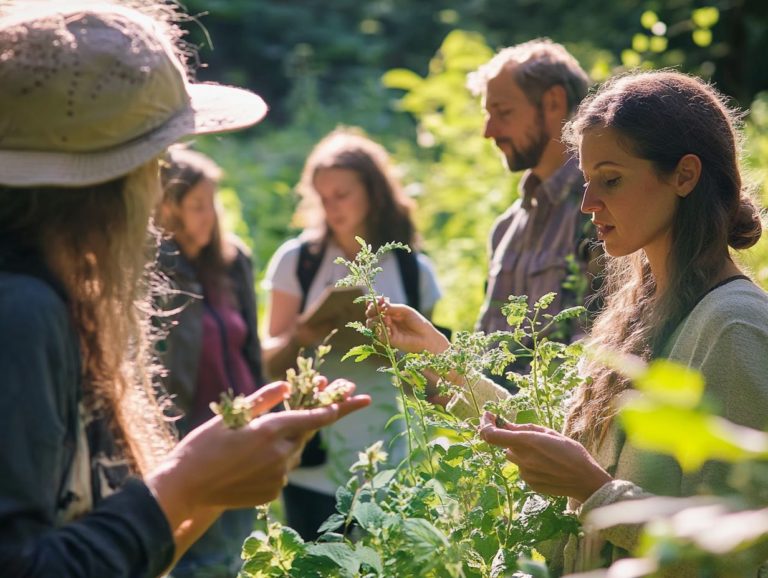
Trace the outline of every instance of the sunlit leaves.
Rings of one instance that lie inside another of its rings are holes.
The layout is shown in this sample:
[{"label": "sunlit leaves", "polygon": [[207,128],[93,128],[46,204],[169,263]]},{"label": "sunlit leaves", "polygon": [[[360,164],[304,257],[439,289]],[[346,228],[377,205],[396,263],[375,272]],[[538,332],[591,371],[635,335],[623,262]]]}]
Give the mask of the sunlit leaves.
[{"label": "sunlit leaves", "polygon": [[692,34],[692,38],[694,42],[697,46],[704,47],[709,46],[712,42],[712,32],[707,29],[695,29]]},{"label": "sunlit leaves", "polygon": [[654,11],[648,10],[642,13],[640,21],[642,26],[647,29],[651,29],[659,20],[658,16]]},{"label": "sunlit leaves", "polygon": [[707,29],[712,28],[719,20],[719,11],[717,7],[713,6],[709,6],[693,10],[691,17],[692,20],[695,25],[700,28]]},{"label": "sunlit leaves", "polygon": [[682,365],[668,360],[660,359],[651,363],[646,371],[634,380],[634,384],[637,389],[647,394],[655,400],[660,402],[685,408],[695,407],[701,400],[705,386],[704,379],[700,372],[693,370]]},{"label": "sunlit leaves", "polygon": [[710,415],[695,409],[653,402],[647,399],[637,399],[625,406],[621,413],[621,421],[632,444],[641,449],[672,455],[680,464],[684,472],[694,472],[710,459],[732,462],[768,457],[768,437],[761,432],[738,426],[718,417]]},{"label": "sunlit leaves", "polygon": [[705,388],[704,380],[700,373],[668,360],[656,360],[644,371],[632,370],[635,387],[643,394],[631,397],[621,410],[620,419],[631,443],[638,448],[671,455],[678,461],[685,472],[697,471],[708,459],[735,462],[768,457],[768,435],[731,423],[720,417],[712,415],[702,408],[702,401]]}]

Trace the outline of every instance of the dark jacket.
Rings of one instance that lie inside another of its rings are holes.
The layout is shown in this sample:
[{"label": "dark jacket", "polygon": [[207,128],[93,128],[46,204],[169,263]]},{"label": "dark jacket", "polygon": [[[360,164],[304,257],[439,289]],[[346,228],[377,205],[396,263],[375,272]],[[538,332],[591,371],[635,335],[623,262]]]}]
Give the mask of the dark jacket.
[{"label": "dark jacket", "polygon": [[0,574],[5,577],[157,577],[173,559],[174,543],[168,522],[147,487],[139,480],[130,478],[114,493],[103,499],[94,491],[94,509],[73,521],[61,523],[62,514],[71,498],[66,485],[75,452],[77,433],[80,426],[79,407],[83,395],[79,342],[65,301],[39,260],[32,255],[9,257],[8,247],[0,244]]},{"label": "dark jacket", "polygon": [[[192,404],[196,394],[198,363],[202,342],[203,290],[192,265],[183,255],[174,241],[168,239],[162,243],[158,260],[160,269],[171,281],[174,293],[163,300],[159,307],[170,314],[160,324],[170,325],[168,334],[161,345],[161,358],[166,369],[165,386],[169,393],[173,394],[176,405],[183,412],[187,412]],[[242,353],[258,387],[265,383],[262,376],[261,349],[257,329],[257,313],[252,264],[246,248],[238,242],[235,246],[237,250],[236,257],[227,272],[231,280],[237,303],[248,330],[245,346]]]}]

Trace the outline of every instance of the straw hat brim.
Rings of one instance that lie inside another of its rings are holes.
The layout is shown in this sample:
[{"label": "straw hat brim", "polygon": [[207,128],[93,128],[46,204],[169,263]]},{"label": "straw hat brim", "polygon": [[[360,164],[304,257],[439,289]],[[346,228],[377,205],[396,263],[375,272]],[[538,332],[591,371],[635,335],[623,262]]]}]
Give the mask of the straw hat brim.
[{"label": "straw hat brim", "polygon": [[189,106],[152,131],[130,141],[105,150],[73,153],[69,152],[0,150],[0,184],[23,187],[47,186],[77,187],[109,181],[129,173],[134,169],[161,155],[168,146],[187,136],[233,131],[251,126],[262,120],[267,111],[267,106],[261,97],[247,90],[216,84],[188,84],[187,89],[190,99]]}]

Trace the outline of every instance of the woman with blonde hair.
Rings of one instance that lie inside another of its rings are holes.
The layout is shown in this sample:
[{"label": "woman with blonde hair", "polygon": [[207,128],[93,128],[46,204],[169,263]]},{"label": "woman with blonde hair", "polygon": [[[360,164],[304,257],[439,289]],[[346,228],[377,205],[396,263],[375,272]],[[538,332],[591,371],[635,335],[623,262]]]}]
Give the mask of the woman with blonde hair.
[{"label": "woman with blonde hair", "polygon": [[287,385],[271,384],[251,397],[252,418],[243,429],[229,429],[219,417],[205,422],[177,445],[163,412],[165,404],[154,392],[153,330],[149,319],[152,282],[147,266],[156,247],[156,237],[147,235],[149,218],[160,195],[158,159],[169,144],[188,135],[237,129],[257,123],[267,111],[262,99],[247,91],[216,85],[191,84],[174,43],[178,35],[170,5],[132,1],[133,8],[112,2],[54,0],[45,2],[8,2],[0,9],[0,227],[0,438],[0,565],[5,576],[156,576],[164,572],[225,509],[263,504],[277,496],[289,468],[311,431],[368,402],[363,397],[318,410],[261,415],[283,399]]},{"label": "woman with blonde hair", "polygon": [[[413,253],[400,250],[386,254],[380,264],[382,271],[375,279],[375,289],[396,303],[408,303],[429,316],[440,294],[431,262],[419,251],[415,227],[411,215],[413,202],[404,194],[385,149],[355,129],[341,128],[330,133],[316,145],[306,161],[298,188],[301,195],[297,216],[305,229],[301,237],[288,241],[279,248],[268,266],[265,284],[269,291],[267,314],[267,336],[264,341],[265,363],[274,376],[279,375],[294,363],[299,349],[318,345],[333,329],[340,330],[330,341],[333,349],[324,362],[323,371],[330,377],[347,377],[363,384],[374,401],[371,408],[346,421],[345,426],[322,432],[322,449],[304,457],[303,466],[293,472],[284,494],[288,523],[308,539],[314,537],[319,526],[335,509],[335,490],[349,479],[349,467],[358,459],[358,453],[378,440],[392,441],[397,437],[399,424],[385,430],[386,425],[398,411],[398,394],[387,375],[377,371],[378,363],[374,360],[358,363],[340,362],[349,347],[359,343],[359,335],[344,327],[350,319],[343,314],[317,324],[302,323],[301,313],[317,305],[338,280],[347,275],[346,267],[335,262],[337,258],[353,259],[361,247],[355,237],[361,237],[375,249],[388,242],[401,242],[413,248]],[[402,445],[396,444],[390,448],[393,462],[403,457]]]}]

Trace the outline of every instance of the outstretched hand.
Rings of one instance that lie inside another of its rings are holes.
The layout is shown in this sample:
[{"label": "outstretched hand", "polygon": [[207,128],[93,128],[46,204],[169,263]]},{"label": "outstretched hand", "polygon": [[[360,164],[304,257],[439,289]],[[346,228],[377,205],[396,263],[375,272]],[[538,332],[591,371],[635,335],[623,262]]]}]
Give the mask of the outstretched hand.
[{"label": "outstretched hand", "polygon": [[479,433],[482,439],[491,444],[505,448],[506,458],[517,465],[520,477],[535,491],[548,495],[572,497],[583,503],[597,490],[612,478],[595,460],[580,443],[552,429],[532,424],[505,424],[504,427],[497,426],[495,416],[489,412],[485,412],[481,419]]},{"label": "outstretched hand", "polygon": [[328,425],[349,414],[370,404],[370,397],[366,395],[352,396],[345,401],[314,409],[266,413],[286,398],[290,388],[286,382],[277,382],[263,387],[248,398],[252,402],[253,419],[241,429],[229,429],[218,416],[197,428],[181,441],[162,464],[147,476],[147,485],[151,488],[173,529],[200,508],[238,508],[264,504],[277,498],[287,479],[287,474],[297,461],[306,442],[314,431]]},{"label": "outstretched hand", "polygon": [[420,353],[426,351],[433,353],[439,353],[447,349],[451,345],[446,337],[435,328],[430,321],[414,309],[406,305],[390,303],[386,298],[379,298],[376,304],[370,304],[366,310],[367,326],[377,332],[382,331],[381,319],[383,322],[383,328],[387,333],[391,345],[396,348],[409,353]]}]

